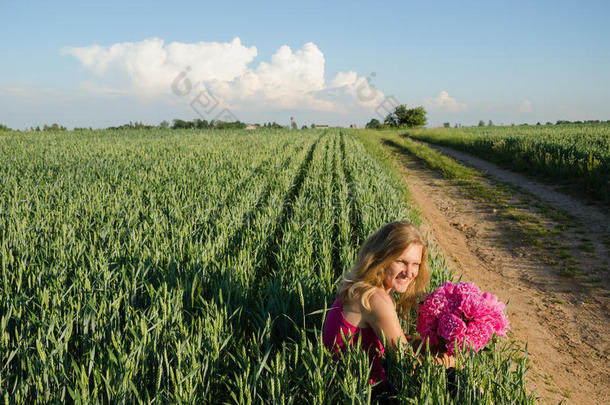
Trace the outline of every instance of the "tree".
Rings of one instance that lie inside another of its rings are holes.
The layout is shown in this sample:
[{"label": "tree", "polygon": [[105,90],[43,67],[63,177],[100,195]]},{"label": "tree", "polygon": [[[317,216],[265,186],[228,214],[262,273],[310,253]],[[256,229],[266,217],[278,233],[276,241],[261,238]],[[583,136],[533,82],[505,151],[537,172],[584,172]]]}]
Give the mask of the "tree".
[{"label": "tree", "polygon": [[493,126],[493,123],[490,119],[488,122],[488,126],[490,127]]},{"label": "tree", "polygon": [[315,123],[312,123],[311,125],[311,129],[315,129]]},{"label": "tree", "polygon": [[172,129],[183,129],[192,128],[192,123],[188,121],[186,121],[179,119],[174,119],[173,122]]},{"label": "tree", "polygon": [[406,118],[407,110],[406,105],[402,104],[397,106],[393,112],[388,114],[383,122],[387,125],[397,127],[395,126],[400,126],[402,121]]},{"label": "tree", "polygon": [[291,129],[296,129],[294,130],[298,129],[298,127],[295,121],[293,119],[291,122]]},{"label": "tree", "polygon": [[44,125],[43,130],[46,131],[63,131],[67,130],[67,128],[63,126],[58,125],[57,123],[53,123],[50,127],[46,124]]},{"label": "tree", "polygon": [[443,122],[443,127],[446,128],[450,128],[450,122],[445,122],[444,124]]},{"label": "tree", "polygon": [[425,125],[427,121],[425,109],[421,106],[407,110],[406,105],[402,104],[394,108],[396,109],[385,118],[385,124],[396,127],[416,127]]},{"label": "tree", "polygon": [[284,128],[281,125],[275,122],[272,123],[270,122],[264,124],[264,128],[275,129],[279,129]]},{"label": "tree", "polygon": [[206,129],[210,127],[210,125],[207,120],[196,119],[193,123],[194,127],[200,129]]},{"label": "tree", "polygon": [[422,105],[415,108],[407,110],[407,114],[405,124],[410,127],[423,126],[427,124],[426,112]]},{"label": "tree", "polygon": [[[239,120],[235,121],[227,122],[229,121],[215,120],[217,121],[211,120],[214,122],[213,127],[213,128],[218,129],[244,129],[246,126],[246,124],[239,121]],[[203,120],[204,123],[207,120]],[[211,122],[210,125],[212,125]]]},{"label": "tree", "polygon": [[169,123],[165,120],[164,120],[159,124],[160,128],[167,129],[169,127]]},{"label": "tree", "polygon": [[479,127],[484,127],[485,125],[484,121],[482,120],[480,120],[478,124]]},{"label": "tree", "polygon": [[305,125],[302,125],[301,129],[304,130],[309,128]]},{"label": "tree", "polygon": [[371,129],[375,129],[380,127],[381,125],[380,121],[374,118],[372,118],[365,126],[365,128]]}]

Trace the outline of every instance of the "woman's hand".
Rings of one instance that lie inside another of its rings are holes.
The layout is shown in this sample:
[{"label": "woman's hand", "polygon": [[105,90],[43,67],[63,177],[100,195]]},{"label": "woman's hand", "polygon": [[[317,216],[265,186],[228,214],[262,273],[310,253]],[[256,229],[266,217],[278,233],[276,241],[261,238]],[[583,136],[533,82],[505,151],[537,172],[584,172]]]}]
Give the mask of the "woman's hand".
[{"label": "woman's hand", "polygon": [[455,368],[455,357],[446,353],[442,353],[439,357],[435,357],[438,363],[443,365],[447,368]]},{"label": "woman's hand", "polygon": [[414,351],[417,351],[419,347],[423,344],[423,340],[420,336],[412,335],[406,335],[407,343],[409,343],[412,347]]},{"label": "woman's hand", "polygon": [[[430,351],[434,357],[437,364],[442,364],[447,368],[451,368],[455,367],[455,357],[447,353],[446,347],[441,343],[437,343],[439,344],[430,345]],[[421,337],[412,335],[406,335],[409,342],[413,347],[415,352],[419,347],[423,345],[422,350],[425,350],[425,341]]]},{"label": "woman's hand", "polygon": [[[414,351],[417,351],[421,346],[421,352],[425,351],[426,340],[425,342],[422,337],[414,335],[407,335],[406,338],[413,348]],[[441,343],[438,343],[429,345],[430,351],[435,356],[441,353],[446,352],[446,346]]]},{"label": "woman's hand", "polygon": [[[442,364],[447,368],[451,368],[455,367],[455,357],[447,353],[445,345],[438,343],[440,344],[430,345],[430,349],[431,353],[435,356],[434,358],[437,364]],[[418,348],[423,345],[422,350],[425,350],[425,341],[419,336],[411,335],[407,335],[407,340],[416,352]]]}]

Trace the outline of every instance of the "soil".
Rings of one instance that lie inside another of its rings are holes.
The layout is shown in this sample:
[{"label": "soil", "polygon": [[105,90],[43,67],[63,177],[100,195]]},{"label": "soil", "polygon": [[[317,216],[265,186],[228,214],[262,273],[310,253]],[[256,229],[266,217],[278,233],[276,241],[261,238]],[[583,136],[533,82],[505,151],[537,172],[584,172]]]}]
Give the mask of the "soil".
[{"label": "soil", "polygon": [[[460,187],[425,166],[413,157],[395,151],[413,201],[419,208],[424,218],[423,230],[448,258],[457,277],[462,277],[462,281],[473,281],[484,291],[491,291],[506,303],[511,327],[510,338],[527,347],[531,368],[528,373],[528,388],[535,390],[539,403],[607,403],[610,393],[609,297],[608,291],[609,259],[607,230],[610,219],[603,212],[584,206],[579,208],[578,201],[568,207],[579,223],[557,233],[551,233],[542,245],[532,246],[522,240],[514,233],[514,224],[508,224],[502,213],[505,207],[495,207],[487,202],[470,198]],[[535,201],[539,198],[553,205],[548,187],[501,169],[491,163],[483,161],[487,172],[492,172],[501,182],[508,181],[517,184],[523,190],[513,190],[514,202]],[[562,277],[558,270],[562,265],[562,256],[557,257],[557,243],[561,246],[560,252],[571,257],[578,269],[577,276]],[[544,223],[553,226],[553,221],[534,208],[526,208],[521,203],[522,209],[539,216]],[[488,186],[499,187],[498,180],[488,176],[480,180]],[[589,248],[583,249],[582,240],[587,240]],[[461,153],[461,159],[468,160],[470,155]],[[552,250],[549,241],[556,245]]]}]

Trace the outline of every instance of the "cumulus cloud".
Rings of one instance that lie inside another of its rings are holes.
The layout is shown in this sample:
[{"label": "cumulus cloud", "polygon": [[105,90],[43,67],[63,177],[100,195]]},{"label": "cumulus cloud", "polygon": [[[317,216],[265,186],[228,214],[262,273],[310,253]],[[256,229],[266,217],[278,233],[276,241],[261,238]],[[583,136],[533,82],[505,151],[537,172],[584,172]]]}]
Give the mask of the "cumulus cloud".
[{"label": "cumulus cloud", "polygon": [[531,103],[530,101],[526,99],[520,104],[519,108],[520,112],[524,113],[528,113],[531,112]]},{"label": "cumulus cloud", "polygon": [[374,73],[367,77],[358,76],[356,72],[350,71],[346,72],[339,72],[331,81],[328,87],[336,92],[339,90],[343,92],[358,103],[359,106],[369,112],[373,112],[382,104],[385,99],[384,93],[377,89],[373,83]]},{"label": "cumulus cloud", "polygon": [[305,44],[302,48],[294,52],[286,45],[280,47],[272,57],[270,62],[261,62],[257,68],[247,70],[232,80],[214,80],[207,82],[212,93],[217,95],[232,104],[242,105],[260,103],[259,107],[264,106],[270,108],[302,108],[320,110],[333,110],[333,104],[316,98],[313,93],[325,88],[324,69],[325,61],[323,53],[318,49],[316,45],[310,42]]},{"label": "cumulus cloud", "polygon": [[432,99],[425,99],[425,105],[431,108],[434,108],[453,113],[461,112],[467,109],[467,104],[458,102],[449,96],[448,92],[442,90],[437,97]]},{"label": "cumulus cloud", "polygon": [[151,96],[165,96],[172,93],[192,96],[204,90],[230,108],[267,109],[309,109],[323,111],[344,112],[354,106],[372,110],[383,100],[383,93],[374,88],[365,77],[359,77],[354,71],[340,72],[327,84],[325,80],[325,56],[314,43],[308,42],[295,52],[287,45],[281,46],[268,61],[261,62],[255,67],[250,66],[257,54],[257,48],[244,46],[238,37],[226,43],[210,42],[186,43],[173,42],[166,45],[162,39],[155,38],[137,42],[125,42],[108,46],[68,47],[62,49],[62,54],[75,57],[85,69],[91,71],[97,78],[97,82],[89,81],[80,86],[97,94],[120,95],[128,91],[136,95]]},{"label": "cumulus cloud", "polygon": [[79,60],[83,67],[94,72],[97,76],[111,83],[102,83],[98,87],[117,86],[125,91],[128,86],[130,90],[148,95],[167,92],[173,79],[182,71],[188,67],[191,75],[203,81],[214,80],[232,80],[247,71],[247,65],[257,56],[257,49],[253,47],[245,47],[237,37],[228,43],[207,42],[187,43],[172,42],[166,45],[162,39],[155,38],[142,41],[118,43],[110,46],[66,47],[61,50],[62,54],[72,56]]}]

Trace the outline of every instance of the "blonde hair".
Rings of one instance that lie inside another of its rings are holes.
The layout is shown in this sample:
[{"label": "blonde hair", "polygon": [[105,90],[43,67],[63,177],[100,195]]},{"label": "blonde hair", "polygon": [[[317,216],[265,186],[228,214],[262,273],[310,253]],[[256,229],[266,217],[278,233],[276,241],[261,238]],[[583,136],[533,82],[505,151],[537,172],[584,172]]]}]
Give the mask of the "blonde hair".
[{"label": "blonde hair", "polygon": [[342,303],[353,300],[359,297],[362,305],[367,311],[371,311],[370,298],[377,288],[384,287],[384,279],[389,265],[399,257],[411,244],[418,244],[422,246],[422,256],[418,274],[398,300],[397,309],[399,316],[406,317],[420,295],[424,293],[426,286],[429,281],[429,272],[427,262],[427,244],[418,228],[410,223],[398,221],[387,224],[368,237],[363,244],[359,252],[355,263],[348,272],[344,274],[338,290],[338,297]]}]

